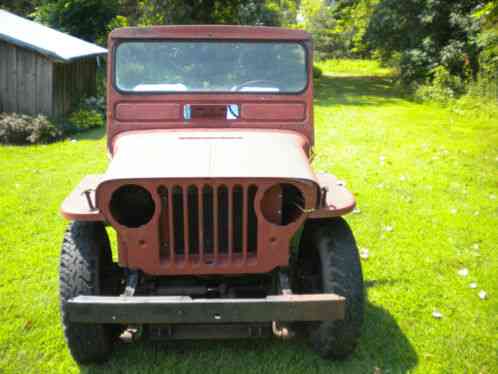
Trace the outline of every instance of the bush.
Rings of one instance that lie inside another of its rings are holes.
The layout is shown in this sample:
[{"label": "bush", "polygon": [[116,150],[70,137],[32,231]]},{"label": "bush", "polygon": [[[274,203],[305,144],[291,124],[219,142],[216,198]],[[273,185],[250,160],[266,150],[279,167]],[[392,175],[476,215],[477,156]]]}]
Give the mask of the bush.
[{"label": "bush", "polygon": [[82,101],[76,110],[72,112],[68,118],[69,124],[65,126],[66,133],[78,132],[98,127],[102,127],[105,123],[106,105],[104,97],[88,97]]},{"label": "bush", "polygon": [[103,96],[99,96],[97,97],[89,97],[83,100],[83,101],[80,106],[80,109],[93,110],[94,110],[100,113],[104,116],[105,116],[106,112],[106,102],[104,97]]},{"label": "bush", "polygon": [[70,115],[68,119],[70,123],[76,131],[80,131],[103,126],[105,122],[102,113],[94,109],[87,109],[81,108]]},{"label": "bush", "polygon": [[0,113],[0,143],[7,144],[32,144],[49,142],[58,138],[63,134],[60,129],[44,116],[40,115],[34,117],[26,115],[14,113],[10,114],[4,113]]},{"label": "bush", "polygon": [[446,68],[442,66],[439,66],[432,70],[433,78],[431,84],[422,85],[418,87],[415,93],[416,99],[423,101],[433,101],[445,105],[465,92],[465,85],[461,78],[450,74]]},{"label": "bush", "polygon": [[315,79],[319,79],[323,74],[323,72],[321,68],[315,65],[313,67],[313,78]]}]

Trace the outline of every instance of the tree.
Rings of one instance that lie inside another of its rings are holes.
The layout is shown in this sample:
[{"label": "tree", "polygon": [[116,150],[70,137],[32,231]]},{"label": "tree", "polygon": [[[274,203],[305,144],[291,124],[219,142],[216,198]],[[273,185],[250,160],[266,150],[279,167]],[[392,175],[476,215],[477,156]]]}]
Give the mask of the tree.
[{"label": "tree", "polygon": [[10,0],[0,0],[0,8],[24,17],[28,17],[35,11],[36,7],[40,5],[40,0],[18,0],[14,1]]},{"label": "tree", "polygon": [[479,31],[479,24],[471,16],[472,12],[481,2],[477,0],[461,0],[457,2],[451,2],[443,0],[382,0],[376,7],[370,19],[366,35],[366,40],[370,46],[379,50],[383,59],[387,60],[397,54],[400,56],[401,77],[404,83],[421,82],[431,77],[431,71],[437,66],[442,65],[453,75],[464,77],[469,70],[475,73],[478,66],[477,62],[478,54],[477,35]]},{"label": "tree", "polygon": [[57,29],[86,40],[94,42],[107,33],[106,28],[110,21],[116,17],[119,5],[118,0],[44,0],[42,5],[37,8],[35,15],[36,20]]},{"label": "tree", "polygon": [[188,1],[176,0],[142,0],[138,2],[141,15],[138,23],[143,25],[164,24],[238,24],[267,25],[276,26],[281,24],[296,14],[296,2],[289,0],[276,0],[270,1],[266,0],[253,0],[249,1],[237,0],[192,0]]},{"label": "tree", "polygon": [[379,0],[339,0],[333,1],[311,0],[303,0],[301,3],[301,12],[304,17],[304,25],[305,29],[313,34],[315,44],[315,48],[319,57],[366,57],[369,53],[368,45],[363,40],[372,12]]}]

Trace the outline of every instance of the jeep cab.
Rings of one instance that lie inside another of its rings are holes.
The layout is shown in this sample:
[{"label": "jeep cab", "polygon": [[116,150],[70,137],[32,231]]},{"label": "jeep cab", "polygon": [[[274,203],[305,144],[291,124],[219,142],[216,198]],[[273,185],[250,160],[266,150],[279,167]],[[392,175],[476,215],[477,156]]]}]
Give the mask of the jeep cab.
[{"label": "jeep cab", "polygon": [[[351,211],[356,203],[351,193],[333,175],[316,173],[310,165],[313,143],[313,61],[310,35],[303,31],[264,27],[216,26],[163,26],[114,30],[109,37],[107,104],[107,143],[110,162],[105,174],[86,176],[62,204],[62,216],[71,221],[63,240],[60,267],[60,292],[62,319],[66,340],[74,359],[81,364],[106,360],[117,337],[163,339],[289,337],[300,331],[308,335],[313,347],[324,357],[344,357],[353,351],[359,337],[363,314],[363,284],[358,252],[351,230],[341,216]],[[105,227],[116,232],[116,247],[112,250]]]}]

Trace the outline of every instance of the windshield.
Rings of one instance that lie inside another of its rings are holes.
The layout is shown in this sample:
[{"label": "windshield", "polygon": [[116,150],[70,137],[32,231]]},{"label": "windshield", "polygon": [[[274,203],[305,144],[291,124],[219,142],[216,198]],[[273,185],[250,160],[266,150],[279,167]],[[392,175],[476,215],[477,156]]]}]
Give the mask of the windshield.
[{"label": "windshield", "polygon": [[116,50],[115,81],[117,88],[123,91],[136,92],[255,92],[296,93],[304,90],[307,84],[306,61],[306,52],[301,44],[293,42],[259,42],[191,41],[187,42],[169,41],[134,41],[121,43]]}]

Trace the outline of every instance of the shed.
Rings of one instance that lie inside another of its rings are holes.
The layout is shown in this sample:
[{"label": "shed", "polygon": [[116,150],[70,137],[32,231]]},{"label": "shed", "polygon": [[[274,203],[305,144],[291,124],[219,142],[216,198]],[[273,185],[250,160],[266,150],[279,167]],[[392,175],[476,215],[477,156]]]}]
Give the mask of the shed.
[{"label": "shed", "polygon": [[15,112],[32,115],[42,114],[52,117],[61,117],[68,113],[73,105],[84,97],[95,95],[96,91],[96,78],[97,56],[106,55],[107,50],[99,46],[10,13],[0,9],[0,112]]}]

